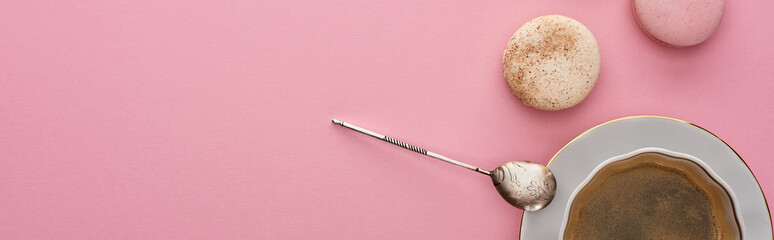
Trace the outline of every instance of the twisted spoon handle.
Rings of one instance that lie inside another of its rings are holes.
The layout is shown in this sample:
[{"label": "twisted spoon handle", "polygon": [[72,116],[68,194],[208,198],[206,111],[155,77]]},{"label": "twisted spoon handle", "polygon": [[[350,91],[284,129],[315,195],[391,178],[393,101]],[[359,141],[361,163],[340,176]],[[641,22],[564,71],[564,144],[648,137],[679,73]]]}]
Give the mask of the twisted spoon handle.
[{"label": "twisted spoon handle", "polygon": [[406,143],[366,129],[335,119],[331,121],[336,124],[355,131],[365,134],[384,141],[401,147],[415,152],[435,158],[455,165],[460,166],[479,173],[487,175],[491,175],[491,172],[471,165],[454,160],[444,156]]}]

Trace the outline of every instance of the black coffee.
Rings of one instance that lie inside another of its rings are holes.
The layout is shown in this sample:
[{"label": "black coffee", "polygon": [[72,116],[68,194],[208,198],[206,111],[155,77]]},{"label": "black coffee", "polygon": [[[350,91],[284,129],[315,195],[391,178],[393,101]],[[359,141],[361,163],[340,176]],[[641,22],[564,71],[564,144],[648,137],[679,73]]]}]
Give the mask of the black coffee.
[{"label": "black coffee", "polygon": [[643,153],[633,157],[612,163],[602,168],[576,196],[571,206],[567,226],[564,233],[565,240],[620,239],[634,240],[639,239],[742,239],[729,194],[698,165],[690,160],[668,156],[658,153]]}]

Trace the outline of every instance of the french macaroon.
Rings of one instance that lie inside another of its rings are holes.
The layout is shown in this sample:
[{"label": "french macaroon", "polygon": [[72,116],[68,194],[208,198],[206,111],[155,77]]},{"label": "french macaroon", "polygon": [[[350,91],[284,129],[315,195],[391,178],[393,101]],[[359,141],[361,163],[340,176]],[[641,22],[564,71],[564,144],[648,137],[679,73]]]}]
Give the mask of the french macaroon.
[{"label": "french macaroon", "polygon": [[599,76],[601,62],[599,48],[595,38],[589,29],[579,22],[571,18],[559,15],[547,15],[530,20],[518,29],[511,37],[504,52],[503,59],[503,71],[505,79],[512,93],[525,104],[537,109],[553,111],[569,108],[576,105],[585,99],[593,89]]},{"label": "french macaroon", "polygon": [[680,48],[693,46],[703,42],[709,38],[717,29],[722,19],[724,11],[724,0],[632,0],[632,7],[634,15],[641,29],[651,38],[657,42],[667,46]]}]

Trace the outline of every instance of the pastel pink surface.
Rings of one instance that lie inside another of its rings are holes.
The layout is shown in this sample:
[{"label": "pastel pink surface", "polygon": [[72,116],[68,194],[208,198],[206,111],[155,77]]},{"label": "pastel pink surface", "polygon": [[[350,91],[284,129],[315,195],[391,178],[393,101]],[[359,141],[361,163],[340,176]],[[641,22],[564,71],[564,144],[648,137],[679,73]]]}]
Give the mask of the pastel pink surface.
[{"label": "pastel pink surface", "polygon": [[[774,2],[761,0],[727,2],[723,21],[712,38],[698,46],[685,49],[667,48],[653,43],[637,26],[628,1],[542,1],[524,4],[519,1],[474,2],[374,1],[169,1],[43,2],[10,0],[0,8],[0,182],[0,239],[517,239],[521,212],[501,200],[487,177],[404,150],[330,124],[331,118],[343,119],[489,170],[516,159],[546,163],[564,144],[588,128],[610,119],[637,114],[658,114],[692,121],[720,136],[746,160],[772,204],[774,193],[774,164],[772,160],[774,69],[771,20]],[[594,33],[602,53],[602,72],[595,88],[584,102],[570,109],[549,113],[526,107],[512,96],[502,76],[501,54],[511,34],[526,21],[545,14],[562,14],[581,21]]]},{"label": "pastel pink surface", "polygon": [[686,47],[698,44],[709,38],[715,31],[719,25],[723,17],[724,7],[725,0],[633,0],[632,5],[635,16],[642,29],[655,40],[668,45],[678,47]]}]

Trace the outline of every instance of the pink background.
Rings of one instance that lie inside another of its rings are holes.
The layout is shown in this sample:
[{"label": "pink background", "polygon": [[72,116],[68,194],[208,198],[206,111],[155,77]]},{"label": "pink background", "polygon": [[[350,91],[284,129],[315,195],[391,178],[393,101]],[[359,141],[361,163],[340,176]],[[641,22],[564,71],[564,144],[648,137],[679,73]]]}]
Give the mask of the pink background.
[{"label": "pink background", "polygon": [[[748,162],[772,204],[774,198],[773,125],[774,26],[774,0],[727,1],[724,19],[715,35],[702,45],[686,49],[665,48],[650,40],[635,24],[628,1],[380,1],[122,1],[4,1],[0,9],[0,239],[517,239],[521,212],[501,201],[486,177],[375,140],[329,123],[332,118],[342,119],[487,169],[518,159],[546,163],[564,144],[589,127],[614,118],[638,114],[664,115],[694,122],[723,138]],[[526,107],[510,94],[501,73],[501,55],[511,34],[526,21],[544,14],[562,14],[581,21],[596,35],[602,54],[602,72],[596,87],[583,104],[561,112],[543,112]]]}]

